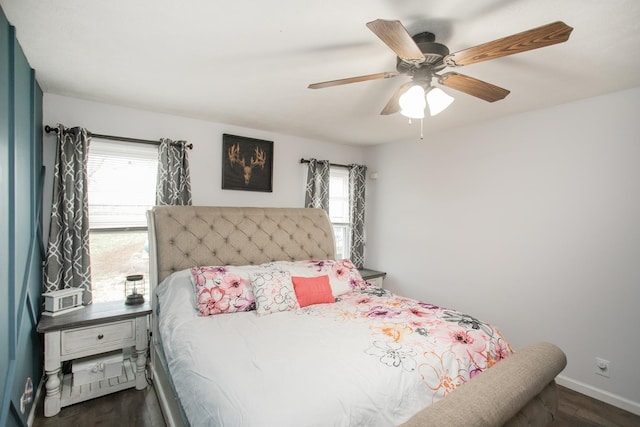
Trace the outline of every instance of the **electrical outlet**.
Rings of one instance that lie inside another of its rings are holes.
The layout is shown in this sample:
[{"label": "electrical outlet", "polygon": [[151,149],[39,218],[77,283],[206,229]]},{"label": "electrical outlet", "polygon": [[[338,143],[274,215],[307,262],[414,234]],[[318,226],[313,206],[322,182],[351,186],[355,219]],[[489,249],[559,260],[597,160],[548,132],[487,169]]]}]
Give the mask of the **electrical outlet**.
[{"label": "electrical outlet", "polygon": [[596,364],[596,368],[595,373],[602,376],[609,378],[610,376],[610,362],[607,360],[600,358],[596,357],[595,360]]},{"label": "electrical outlet", "polygon": [[26,410],[27,405],[33,401],[33,385],[32,381],[30,377],[27,377],[25,384],[25,389],[23,394],[20,399],[20,409],[22,414],[24,414]]}]

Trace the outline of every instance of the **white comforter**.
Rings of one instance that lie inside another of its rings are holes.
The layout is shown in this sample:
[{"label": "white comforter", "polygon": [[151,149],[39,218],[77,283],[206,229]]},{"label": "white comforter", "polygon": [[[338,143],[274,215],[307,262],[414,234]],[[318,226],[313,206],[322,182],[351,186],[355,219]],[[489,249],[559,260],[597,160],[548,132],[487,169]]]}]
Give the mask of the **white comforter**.
[{"label": "white comforter", "polygon": [[[255,311],[201,317],[197,315],[193,286],[187,269],[171,276],[156,289],[160,304],[159,327],[170,372],[184,410],[192,426],[390,426],[399,424],[471,377],[510,353],[508,346],[494,328],[471,317],[390,294],[380,295],[355,293],[344,295],[341,302],[309,306],[299,310],[258,316]],[[446,331],[435,332],[436,317],[443,320]]]}]

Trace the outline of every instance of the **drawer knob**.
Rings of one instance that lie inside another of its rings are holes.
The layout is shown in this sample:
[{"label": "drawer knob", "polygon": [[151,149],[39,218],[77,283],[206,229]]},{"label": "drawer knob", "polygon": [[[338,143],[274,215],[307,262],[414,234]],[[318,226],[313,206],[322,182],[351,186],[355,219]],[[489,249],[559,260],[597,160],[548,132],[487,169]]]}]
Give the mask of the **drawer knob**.
[{"label": "drawer knob", "polygon": [[99,334],[98,337],[99,340],[101,340],[105,337],[104,336],[103,334]]}]

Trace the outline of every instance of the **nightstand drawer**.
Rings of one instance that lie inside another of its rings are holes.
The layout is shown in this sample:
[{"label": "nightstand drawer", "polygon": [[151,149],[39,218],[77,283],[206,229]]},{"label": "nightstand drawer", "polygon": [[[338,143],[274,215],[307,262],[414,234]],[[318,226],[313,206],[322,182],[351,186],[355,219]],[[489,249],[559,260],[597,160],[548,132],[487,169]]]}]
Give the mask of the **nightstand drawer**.
[{"label": "nightstand drawer", "polygon": [[123,321],[109,323],[88,327],[66,330],[62,331],[61,336],[61,356],[65,356],[73,354],[81,354],[90,351],[99,350],[106,351],[112,349],[135,345],[135,318]]}]

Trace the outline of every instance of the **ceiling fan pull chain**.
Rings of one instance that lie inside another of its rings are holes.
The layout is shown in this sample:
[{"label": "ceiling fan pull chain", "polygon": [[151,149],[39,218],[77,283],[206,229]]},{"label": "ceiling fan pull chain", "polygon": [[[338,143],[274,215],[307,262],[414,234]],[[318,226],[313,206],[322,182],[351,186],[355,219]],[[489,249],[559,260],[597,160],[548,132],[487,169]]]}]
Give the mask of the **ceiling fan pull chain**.
[{"label": "ceiling fan pull chain", "polygon": [[[423,132],[423,128],[424,118],[421,118],[420,121],[420,138],[421,140],[424,139]],[[408,120],[408,124],[411,125],[412,125],[412,118],[409,118]]]}]

